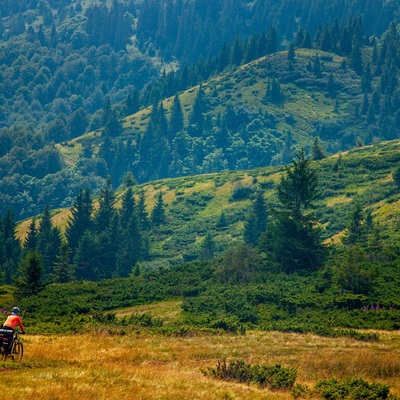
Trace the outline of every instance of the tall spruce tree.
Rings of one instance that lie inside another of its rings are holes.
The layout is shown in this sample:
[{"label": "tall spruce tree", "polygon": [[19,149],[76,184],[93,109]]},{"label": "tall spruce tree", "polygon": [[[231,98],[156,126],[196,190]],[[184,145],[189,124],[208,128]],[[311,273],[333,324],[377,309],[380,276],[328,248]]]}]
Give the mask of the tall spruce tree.
[{"label": "tall spruce tree", "polygon": [[150,221],[149,214],[147,210],[145,192],[141,191],[139,195],[139,197],[137,205],[137,212],[139,220],[141,230],[145,231],[149,230],[150,226]]},{"label": "tall spruce tree", "polygon": [[199,256],[200,260],[210,260],[214,258],[215,254],[215,243],[213,238],[211,234],[208,232],[200,244],[199,252]]},{"label": "tall spruce tree", "polygon": [[176,94],[174,98],[171,110],[171,115],[169,123],[170,138],[173,140],[178,132],[182,130],[184,126],[184,120],[182,108],[180,100],[178,95]]},{"label": "tall spruce tree", "polygon": [[163,224],[166,222],[165,208],[162,191],[161,193],[161,190],[157,195],[155,204],[151,214],[151,220],[153,225],[156,226]]},{"label": "tall spruce tree", "polygon": [[86,230],[93,230],[93,222],[92,218],[93,208],[91,193],[89,188],[85,188],[80,191],[74,201],[73,205],[70,210],[71,214],[68,220],[65,233],[68,244],[72,252],[71,256],[74,257],[76,249],[83,234]]},{"label": "tall spruce tree", "polygon": [[57,256],[57,260],[54,264],[54,280],[58,283],[66,283],[72,281],[74,278],[74,273],[75,265],[70,263],[71,255],[71,250],[65,242],[62,242],[61,248],[60,255]]},{"label": "tall spruce tree", "polygon": [[5,274],[6,283],[10,283],[13,276],[17,270],[21,255],[21,245],[20,241],[16,236],[16,222],[13,214],[11,210],[8,210],[5,216],[0,223],[0,264]]},{"label": "tall spruce tree", "polygon": [[51,220],[51,215],[49,206],[47,205],[40,218],[38,230],[38,243],[37,250],[42,258],[43,274],[46,279],[53,273],[53,265],[57,260],[57,258],[60,254],[62,241],[61,237],[61,233],[59,228],[54,226]]},{"label": "tall spruce tree", "polygon": [[284,271],[289,272],[301,269],[313,270],[321,266],[325,254],[321,239],[320,230],[317,226],[317,222],[310,210],[318,196],[318,179],[315,171],[311,168],[310,161],[305,155],[304,149],[296,154],[291,165],[286,167],[286,173],[282,178],[276,189],[276,193],[278,201],[278,207],[273,210],[273,222],[269,231],[272,255]]},{"label": "tall spruce tree", "polygon": [[41,291],[44,287],[43,278],[43,269],[41,255],[35,252],[29,252],[21,262],[19,266],[18,273],[14,283],[15,285],[15,298],[19,300],[23,298],[35,295]]},{"label": "tall spruce tree", "polygon": [[244,237],[245,243],[255,246],[258,244],[258,240],[261,234],[266,230],[268,217],[267,208],[263,192],[259,192],[256,197],[249,211],[247,219],[245,223]]},{"label": "tall spruce tree", "polygon": [[37,250],[38,240],[38,235],[36,223],[36,218],[33,217],[29,226],[27,232],[24,242],[23,249],[24,247],[24,253],[33,252]]}]

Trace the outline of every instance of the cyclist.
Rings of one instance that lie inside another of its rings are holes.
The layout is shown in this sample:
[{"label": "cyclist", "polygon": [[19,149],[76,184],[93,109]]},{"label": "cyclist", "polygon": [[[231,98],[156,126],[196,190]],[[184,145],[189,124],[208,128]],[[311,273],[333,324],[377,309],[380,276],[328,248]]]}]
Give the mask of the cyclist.
[{"label": "cyclist", "polygon": [[21,330],[21,333],[25,334],[25,329],[23,325],[21,317],[19,316],[20,312],[20,310],[17,306],[12,309],[12,313],[8,317],[3,325],[2,329],[3,337],[3,341],[2,345],[4,346],[7,345],[6,351],[8,352],[10,349],[15,328],[18,324]]}]

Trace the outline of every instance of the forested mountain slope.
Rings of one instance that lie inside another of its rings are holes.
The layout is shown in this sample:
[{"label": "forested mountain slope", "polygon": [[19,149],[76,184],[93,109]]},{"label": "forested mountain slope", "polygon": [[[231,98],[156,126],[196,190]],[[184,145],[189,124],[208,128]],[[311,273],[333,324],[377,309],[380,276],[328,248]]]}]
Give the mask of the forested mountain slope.
[{"label": "forested mountain slope", "polygon": [[[122,189],[115,194],[109,186],[105,186],[96,202],[83,192],[77,196],[71,214],[70,210],[46,211],[36,219],[36,230],[32,226],[33,220],[28,220],[18,226],[18,237],[24,242],[25,252],[30,248],[31,239],[41,235],[43,221],[57,229],[57,237],[66,233],[67,241],[73,253],[68,256],[77,264],[75,271],[76,276],[97,280],[103,277],[126,276],[130,271],[135,259],[145,270],[166,267],[187,261],[208,259],[221,254],[231,247],[247,243],[256,244],[253,239],[246,238],[246,226],[261,195],[265,203],[258,212],[259,218],[270,219],[276,206],[276,187],[284,173],[283,167],[270,167],[246,171],[226,172],[161,180]],[[349,228],[349,221],[354,210],[359,208],[358,222],[362,224],[370,217],[374,220],[376,239],[370,231],[370,240],[378,240],[388,246],[395,245],[399,238],[397,223],[400,197],[398,176],[394,178],[400,161],[399,140],[361,148],[313,162],[312,167],[318,177],[318,193],[314,211],[317,223],[322,226],[321,237],[327,244],[339,244],[344,231]],[[43,248],[47,255],[44,259],[57,261],[61,240],[57,239],[52,246]],[[133,208],[138,220],[129,229],[127,221],[132,213]],[[52,261],[46,261],[45,274],[54,274]],[[84,270],[85,259],[97,265],[96,269]],[[132,241],[131,253],[125,253],[127,237]],[[87,228],[91,233],[78,245],[79,239]],[[52,228],[47,240],[53,241],[55,232]],[[133,194],[135,201],[129,200]]]},{"label": "forested mountain slope", "polygon": [[[218,3],[181,1],[115,1],[105,4],[92,1],[30,1],[22,4],[1,0],[0,82],[0,210],[10,208],[18,219],[40,213],[48,203],[52,207],[69,205],[82,187],[90,186],[96,193],[110,175],[114,189],[119,186],[128,172],[140,183],[161,178],[287,163],[298,148],[310,149],[316,136],[328,154],[354,146],[398,137],[400,122],[398,110],[398,73],[399,35],[396,29],[398,6],[395,2],[330,2],[313,0],[309,2],[259,2],[239,1]],[[192,37],[202,38],[197,44]]]}]

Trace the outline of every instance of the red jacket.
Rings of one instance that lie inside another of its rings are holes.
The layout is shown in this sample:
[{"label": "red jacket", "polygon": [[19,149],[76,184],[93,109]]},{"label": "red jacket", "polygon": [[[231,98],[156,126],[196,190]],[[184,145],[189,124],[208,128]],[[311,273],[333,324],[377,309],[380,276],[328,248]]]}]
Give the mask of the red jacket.
[{"label": "red jacket", "polygon": [[3,326],[4,327],[8,327],[13,329],[13,331],[18,324],[20,327],[22,332],[26,331],[25,330],[21,319],[18,315],[9,315]]}]

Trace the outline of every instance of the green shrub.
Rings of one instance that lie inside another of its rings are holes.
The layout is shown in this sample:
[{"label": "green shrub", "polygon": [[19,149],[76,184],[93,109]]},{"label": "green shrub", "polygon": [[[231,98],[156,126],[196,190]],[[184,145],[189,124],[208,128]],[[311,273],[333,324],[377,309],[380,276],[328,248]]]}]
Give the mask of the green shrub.
[{"label": "green shrub", "polygon": [[297,383],[293,385],[293,386],[291,389],[291,394],[295,399],[302,398],[308,398],[310,393],[310,388],[306,385],[304,385]]},{"label": "green shrub", "polygon": [[253,185],[247,185],[240,182],[236,184],[233,190],[231,198],[232,201],[238,201],[243,200],[248,198],[256,191],[256,187]]},{"label": "green shrub", "polygon": [[335,379],[329,379],[331,380],[321,381],[317,383],[316,387],[324,399],[333,400],[341,400],[345,399],[358,400],[370,400],[387,399],[389,394],[390,388],[386,385],[378,383],[369,383],[361,379],[348,379],[343,381],[339,381]]},{"label": "green shrub", "polygon": [[255,383],[262,387],[267,387],[271,389],[285,389],[293,387],[298,372],[295,369],[282,367],[279,363],[271,366],[263,364],[261,365],[257,364],[253,365],[247,363],[243,360],[233,360],[228,363],[225,359],[223,360],[218,360],[217,366],[215,368],[211,368],[201,371],[206,375],[212,376],[224,380],[232,380],[244,383]]}]

